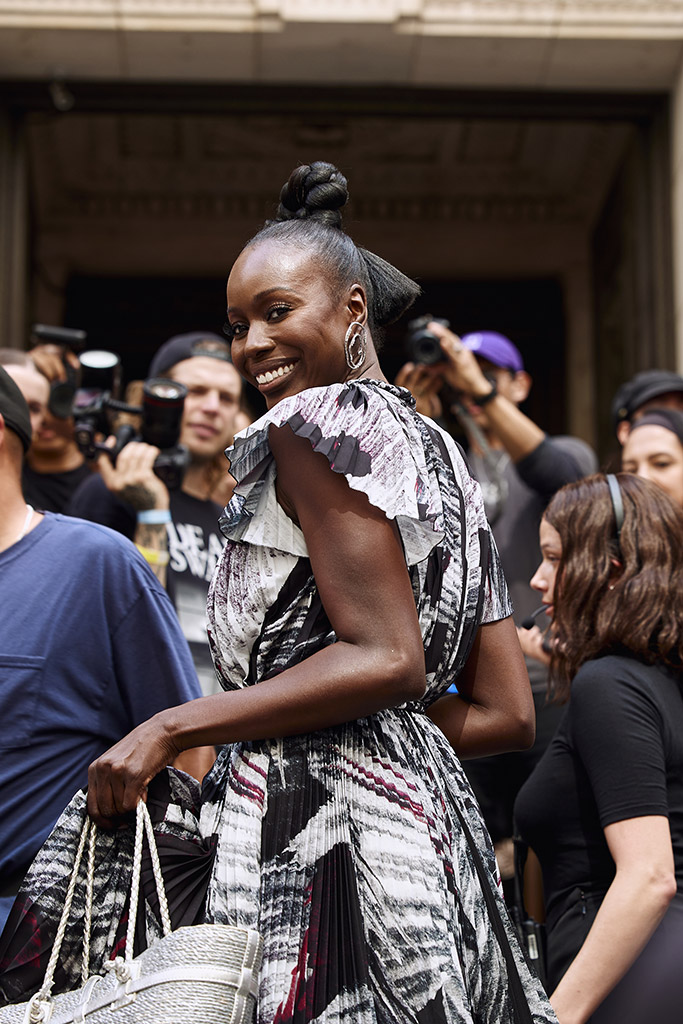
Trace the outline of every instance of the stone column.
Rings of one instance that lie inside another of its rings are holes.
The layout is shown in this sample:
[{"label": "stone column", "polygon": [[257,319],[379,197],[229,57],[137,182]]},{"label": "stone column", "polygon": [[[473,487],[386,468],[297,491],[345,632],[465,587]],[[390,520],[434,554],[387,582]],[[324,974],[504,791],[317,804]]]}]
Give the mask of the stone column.
[{"label": "stone column", "polygon": [[573,261],[566,269],[563,276],[567,336],[566,341],[566,363],[568,418],[568,433],[580,437],[597,449],[598,445],[596,414],[595,364],[594,357],[594,310],[590,274],[590,254],[586,246],[585,260]]},{"label": "stone column", "polygon": [[27,292],[28,269],[27,265],[28,217],[26,159],[22,118],[0,108],[0,347],[24,348],[26,338]]},{"label": "stone column", "polygon": [[673,275],[674,313],[676,352],[676,368],[679,373],[683,373],[683,61],[678,70],[677,80],[672,93],[671,112],[671,143],[672,165],[671,170],[672,200]]}]

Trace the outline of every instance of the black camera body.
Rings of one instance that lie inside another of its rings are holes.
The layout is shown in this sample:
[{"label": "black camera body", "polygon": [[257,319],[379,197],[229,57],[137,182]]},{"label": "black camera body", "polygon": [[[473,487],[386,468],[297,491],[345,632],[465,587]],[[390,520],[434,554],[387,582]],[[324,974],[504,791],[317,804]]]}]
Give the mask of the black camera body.
[{"label": "black camera body", "polygon": [[[155,460],[153,467],[155,473],[170,491],[178,489],[181,485],[190,460],[189,450],[178,442],[187,388],[178,382],[164,378],[154,378],[144,382],[142,406],[131,405],[113,398],[110,390],[78,391],[73,409],[75,439],[86,459],[93,460],[101,453],[107,454],[115,465],[119,453],[130,441],[142,441],[160,448],[161,452]],[[120,426],[115,432],[116,444],[111,448],[97,440],[98,436],[111,434],[111,415],[114,411],[142,416],[141,429],[127,423]],[[78,401],[83,394],[87,396],[86,405]]]},{"label": "black camera body", "polygon": [[432,316],[428,314],[408,322],[407,326],[406,345],[411,361],[417,364],[428,365],[434,365],[444,360],[444,356],[439,339],[426,328],[430,322],[434,322],[450,330],[450,324],[448,320]]},{"label": "black camera body", "polygon": [[[114,465],[121,450],[134,439],[157,447],[162,450],[154,463],[154,471],[169,490],[179,489],[190,461],[189,451],[178,442],[187,387],[167,378],[153,378],[144,383],[142,405],[130,405],[118,399],[121,385],[121,364],[117,354],[104,350],[85,350],[86,331],[35,324],[31,332],[39,341],[68,347],[77,352],[80,365],[78,371],[64,358],[66,380],[51,382],[49,409],[54,416],[61,419],[74,418],[74,438],[85,458],[92,461],[102,453],[110,457]],[[112,449],[97,439],[112,434],[113,414],[118,412],[142,417],[140,430],[127,422],[115,430],[116,443]]]}]

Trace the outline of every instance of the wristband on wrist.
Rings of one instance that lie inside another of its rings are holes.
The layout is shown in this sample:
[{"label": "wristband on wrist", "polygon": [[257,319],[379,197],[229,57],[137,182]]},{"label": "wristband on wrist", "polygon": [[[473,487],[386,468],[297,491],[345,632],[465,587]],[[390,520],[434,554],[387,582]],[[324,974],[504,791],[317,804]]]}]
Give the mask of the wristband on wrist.
[{"label": "wristband on wrist", "polygon": [[161,551],[136,544],[138,550],[148,564],[153,565],[164,566],[168,564],[170,559],[169,552],[167,551]]},{"label": "wristband on wrist", "polygon": [[146,509],[138,512],[137,517],[138,523],[155,525],[156,524],[165,524],[171,522],[171,514],[169,509]]},{"label": "wristband on wrist", "polygon": [[478,396],[474,399],[477,406],[482,407],[486,405],[498,395],[497,383],[492,382],[491,387],[491,391],[483,396]]}]

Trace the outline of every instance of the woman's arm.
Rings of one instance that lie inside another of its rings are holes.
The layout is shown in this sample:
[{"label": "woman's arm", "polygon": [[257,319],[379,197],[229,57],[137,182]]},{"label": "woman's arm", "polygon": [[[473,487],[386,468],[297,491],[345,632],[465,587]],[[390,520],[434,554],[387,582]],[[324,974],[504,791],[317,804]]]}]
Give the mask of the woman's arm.
[{"label": "woman's arm", "polygon": [[284,508],[297,519],[305,536],[312,567],[324,607],[338,641],[271,679],[237,691],[206,697],[160,713],[133,731],[90,766],[88,805],[94,820],[106,827],[115,817],[133,809],[151,778],[187,748],[311,732],[356,719],[421,696],[425,686],[424,652],[411,582],[396,526],[361,493],[351,489],[342,475],[331,471],[326,457],[313,451],[308,440],[295,436],[289,427],[271,430],[271,447],[277,462],[279,498]]},{"label": "woman's arm", "polygon": [[457,680],[458,694],[446,694],[429,708],[428,715],[443,732],[461,759],[477,757],[531,747],[535,736],[535,712],[528,675],[513,620],[509,617],[500,621],[480,626],[473,648],[462,672]]},{"label": "woman's arm", "polygon": [[550,998],[561,1024],[584,1024],[631,966],[657,927],[676,891],[672,845],[668,819],[660,814],[624,820],[607,826],[603,831],[616,866],[616,875],[607,892],[584,944]]}]

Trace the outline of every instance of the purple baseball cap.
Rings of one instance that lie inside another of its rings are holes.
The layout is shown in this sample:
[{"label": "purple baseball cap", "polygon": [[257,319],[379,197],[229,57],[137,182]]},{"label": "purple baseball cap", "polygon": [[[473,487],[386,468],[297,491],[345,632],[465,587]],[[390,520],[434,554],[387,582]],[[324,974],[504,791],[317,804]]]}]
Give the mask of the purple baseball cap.
[{"label": "purple baseball cap", "polygon": [[467,334],[461,337],[462,344],[476,355],[487,360],[500,367],[515,373],[523,370],[524,366],[521,354],[517,348],[508,338],[501,334],[493,331],[480,331]]}]

